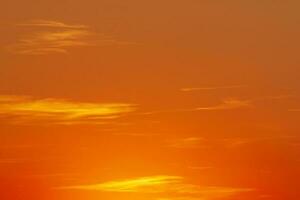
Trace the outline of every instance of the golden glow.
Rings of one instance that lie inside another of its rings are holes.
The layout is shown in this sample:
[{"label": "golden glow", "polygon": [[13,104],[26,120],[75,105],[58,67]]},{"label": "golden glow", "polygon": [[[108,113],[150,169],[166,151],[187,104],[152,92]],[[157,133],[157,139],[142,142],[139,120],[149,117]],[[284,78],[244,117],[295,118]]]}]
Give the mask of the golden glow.
[{"label": "golden glow", "polygon": [[86,0],[4,0],[0,8],[0,200],[284,200],[293,200],[300,196],[298,188],[300,176],[300,128],[299,124],[300,110],[299,58],[300,46],[300,0],[272,1],[234,0],[230,1],[196,0],[181,1],[167,0]]},{"label": "golden glow", "polygon": [[99,119],[110,118],[116,118],[123,114],[134,111],[135,110],[134,105],[122,103],[107,103],[109,104],[101,103],[103,104],[92,103],[74,102],[58,99],[35,99],[13,96],[0,96],[0,114],[4,116],[8,116],[10,115],[19,117],[24,119],[31,120],[48,120],[59,123],[82,123],[94,120],[95,124]]},{"label": "golden glow", "polygon": [[30,55],[43,55],[55,53],[69,53],[70,48],[79,47],[106,46],[117,45],[115,46],[131,45],[135,45],[138,43],[131,42],[121,41],[114,39],[110,36],[107,36],[103,34],[97,34],[90,30],[89,26],[83,25],[70,25],[63,22],[47,20],[33,20],[26,23],[17,24],[17,27],[21,27],[25,28],[25,32],[21,35],[21,39],[15,44],[9,46],[8,49],[12,52],[17,54]]},{"label": "golden glow", "polygon": [[206,200],[211,200],[215,199],[228,197],[242,192],[246,192],[253,191],[253,189],[236,188],[218,187],[202,187],[197,185],[185,183],[183,177],[177,176],[152,176],[150,177],[143,177],[134,179],[115,181],[107,182],[99,184],[91,185],[74,186],[64,187],[58,188],[65,190],[93,190],[105,192],[128,193],[156,193],[158,198],[167,194],[174,198],[182,197],[187,198],[195,198],[195,197]]},{"label": "golden glow", "polygon": [[[183,177],[171,176],[155,176],[151,177],[143,177],[135,179],[116,181],[108,182],[94,185],[78,186],[65,187],[65,189],[73,189],[94,190],[98,190],[116,192],[137,192],[141,191],[142,192],[150,188],[150,189],[154,187],[160,187],[168,185],[174,183],[179,183],[182,178]],[[156,190],[151,190],[152,192],[156,192]]]}]

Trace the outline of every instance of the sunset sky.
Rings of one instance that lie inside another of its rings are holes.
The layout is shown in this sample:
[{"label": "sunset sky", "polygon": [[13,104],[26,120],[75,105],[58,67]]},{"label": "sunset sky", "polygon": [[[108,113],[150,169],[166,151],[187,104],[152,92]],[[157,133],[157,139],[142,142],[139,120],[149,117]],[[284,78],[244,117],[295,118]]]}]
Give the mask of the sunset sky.
[{"label": "sunset sky", "polygon": [[134,0],[1,0],[0,12],[0,200],[298,200],[300,196],[300,50],[300,1],[296,0],[199,0],[154,0],[150,1]]}]

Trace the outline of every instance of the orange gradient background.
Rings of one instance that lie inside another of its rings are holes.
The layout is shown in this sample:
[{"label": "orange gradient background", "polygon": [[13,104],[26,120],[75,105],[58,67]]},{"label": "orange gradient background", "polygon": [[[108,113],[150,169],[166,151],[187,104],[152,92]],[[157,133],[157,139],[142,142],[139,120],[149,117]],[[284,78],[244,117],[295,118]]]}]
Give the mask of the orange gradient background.
[{"label": "orange gradient background", "polygon": [[299,199],[300,159],[300,113],[299,50],[300,16],[299,12],[300,2],[295,0],[277,1],[243,1],[231,0],[227,1],[161,0],[144,1],[132,0],[125,1],[117,0],[46,0],[42,1],[32,0],[21,1],[13,0],[2,0],[0,12],[0,199],[7,200],[256,200],[295,200]]}]

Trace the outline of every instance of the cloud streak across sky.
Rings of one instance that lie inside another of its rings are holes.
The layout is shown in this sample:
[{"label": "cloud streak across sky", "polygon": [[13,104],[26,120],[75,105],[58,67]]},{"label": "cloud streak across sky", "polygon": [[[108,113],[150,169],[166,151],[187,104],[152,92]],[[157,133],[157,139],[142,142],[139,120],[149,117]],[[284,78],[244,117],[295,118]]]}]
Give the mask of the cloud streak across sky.
[{"label": "cloud streak across sky", "polygon": [[88,26],[82,25],[71,25],[56,21],[40,20],[33,20],[25,23],[17,24],[17,27],[23,27],[25,32],[20,37],[17,43],[11,47],[12,51],[18,54],[37,55],[42,55],[52,53],[68,53],[69,48],[74,47],[90,46],[94,46],[96,42],[92,36],[96,35],[90,30]]},{"label": "cloud streak across sky", "polygon": [[[57,189],[70,190],[87,190],[104,192],[125,193],[142,193],[155,194],[158,196],[157,199],[171,199],[175,198],[190,199],[196,199],[210,200],[219,198],[223,198],[235,195],[242,192],[246,192],[253,191],[253,189],[242,188],[220,187],[210,186],[206,187],[188,183],[185,182],[183,177],[179,176],[173,176],[161,175],[163,176],[158,176],[140,177],[131,179],[111,181],[98,184],[88,185],[83,185],[63,187]],[[166,195],[169,197],[164,197]]]},{"label": "cloud streak across sky", "polygon": [[222,86],[206,87],[194,87],[182,88],[181,91],[184,92],[200,91],[203,90],[201,91],[210,90],[214,90],[225,89],[229,89],[240,88],[247,87],[247,85],[229,85],[227,86]]},{"label": "cloud streak across sky", "polygon": [[182,149],[199,148],[205,139],[204,138],[194,137],[187,137],[189,138],[185,138],[173,140],[169,141],[168,147]]},{"label": "cloud streak across sky", "polygon": [[79,29],[87,29],[88,27],[84,25],[72,25],[66,24],[62,22],[47,20],[33,20],[26,23],[17,24],[17,26],[21,26],[38,27],[43,27],[58,28],[62,28]]},{"label": "cloud streak across sky", "polygon": [[14,44],[9,46],[8,49],[14,53],[18,54],[27,55],[44,55],[56,53],[69,53],[70,49],[76,47],[100,46],[121,45],[132,45],[137,43],[131,42],[121,41],[117,40],[112,37],[97,33],[91,30],[89,26],[78,24],[68,24],[63,22],[50,20],[32,20],[30,21],[16,24],[17,28],[21,28],[22,32],[18,41]]},{"label": "cloud streak across sky", "polygon": [[226,99],[220,104],[215,106],[201,107],[196,108],[195,110],[199,111],[202,110],[227,110],[240,108],[245,107],[249,107],[251,105],[251,101],[249,100],[242,100],[231,98],[230,99]]},{"label": "cloud streak across sky", "polygon": [[229,98],[222,100],[219,104],[211,106],[200,107],[190,108],[177,109],[169,110],[165,110],[151,111],[143,113],[140,114],[143,115],[151,115],[163,113],[169,113],[186,112],[205,111],[216,111],[227,110],[231,110],[249,107],[252,105],[252,101],[250,100],[242,100],[234,98]]},{"label": "cloud streak across sky", "polygon": [[46,121],[50,122],[66,124],[87,123],[99,123],[99,120],[104,119],[111,119],[119,117],[123,114],[135,111],[135,105],[123,103],[98,103],[76,102],[66,100],[49,98],[47,99],[35,99],[31,97],[23,96],[0,96],[0,116],[5,117],[9,116],[13,117],[18,121]]},{"label": "cloud streak across sky", "polygon": [[152,193],[152,192],[156,193],[158,191],[157,189],[153,190],[154,188],[175,183],[177,183],[183,178],[176,176],[153,176],[151,177],[142,177],[134,179],[124,180],[105,182],[100,184],[90,185],[72,186],[66,187],[62,187],[62,189],[69,189],[90,190],[97,190],[107,192],[148,192]]}]

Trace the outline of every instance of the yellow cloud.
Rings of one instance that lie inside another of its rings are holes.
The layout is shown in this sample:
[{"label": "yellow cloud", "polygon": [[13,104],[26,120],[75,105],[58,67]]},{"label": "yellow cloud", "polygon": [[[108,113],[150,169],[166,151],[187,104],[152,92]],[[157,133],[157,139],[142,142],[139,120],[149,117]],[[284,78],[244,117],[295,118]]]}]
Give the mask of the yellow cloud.
[{"label": "yellow cloud", "polygon": [[83,25],[72,25],[57,21],[45,20],[33,20],[28,22],[24,23],[17,24],[18,27],[23,27],[23,31],[20,37],[21,38],[16,44],[9,46],[9,50],[13,52],[18,54],[33,55],[43,55],[53,53],[68,53],[68,50],[73,47],[113,45],[122,45],[135,44],[135,43],[120,41],[116,40],[111,37],[105,36],[102,34],[97,34],[91,31],[90,27]]},{"label": "yellow cloud", "polygon": [[98,190],[108,192],[157,192],[157,190],[154,191],[153,188],[156,188],[168,185],[174,183],[178,183],[183,178],[176,176],[153,176],[149,177],[143,177],[134,179],[115,181],[107,182],[99,184],[91,185],[76,186],[64,187],[61,189],[73,189],[92,190]]},{"label": "yellow cloud", "polygon": [[90,31],[88,26],[82,25],[72,25],[66,24],[62,22],[43,20],[35,20],[25,23],[21,24],[17,24],[17,26],[30,27],[29,31],[26,36],[25,33],[18,42],[10,47],[13,52],[20,54],[37,55],[53,53],[67,53],[69,47],[88,46],[95,45],[95,41],[90,37],[94,34]]},{"label": "yellow cloud", "polygon": [[194,110],[224,110],[240,108],[245,107],[249,107],[251,105],[251,101],[249,100],[240,100],[232,98],[231,99],[227,99],[225,100],[220,104],[215,106],[207,107],[199,107]]},{"label": "yellow cloud", "polygon": [[59,31],[49,31],[39,32],[27,37],[20,40],[13,48],[16,53],[23,54],[39,55],[51,53],[67,53],[67,48],[71,47],[82,46],[90,46],[94,44],[86,39],[92,34],[86,30],[61,30]]},{"label": "yellow cloud", "polygon": [[33,120],[40,120],[51,121],[57,123],[73,123],[92,122],[96,123],[99,119],[108,118],[115,118],[121,115],[135,110],[135,106],[131,104],[117,103],[104,104],[94,103],[73,102],[65,100],[57,99],[33,99],[29,97],[19,96],[0,96],[0,116],[14,116],[20,119]]},{"label": "yellow cloud", "polygon": [[[184,178],[179,176],[162,176],[158,176],[142,177],[133,179],[123,180],[114,181],[91,185],[81,185],[77,186],[61,187],[57,189],[92,190],[104,192],[129,193],[148,193],[157,195],[157,200],[167,200],[171,199],[180,200],[188,200],[197,199],[210,200],[227,197],[237,194],[241,192],[248,192],[254,189],[241,188],[219,187],[204,187],[193,184],[189,184],[184,182]],[[169,197],[162,197],[167,195]]]},{"label": "yellow cloud", "polygon": [[173,188],[173,192],[168,192],[168,197],[160,198],[156,199],[159,200],[207,200],[226,199],[240,193],[247,192],[251,192],[255,190],[253,189],[241,188],[219,187],[203,187],[192,185],[189,185],[185,186],[177,187]]},{"label": "yellow cloud", "polygon": [[199,91],[204,90],[213,90],[224,89],[228,89],[239,88],[246,87],[246,85],[230,85],[228,86],[223,86],[207,87],[198,87],[182,88],[181,91],[184,92]]}]

